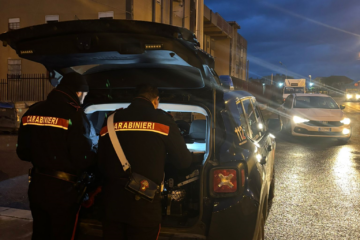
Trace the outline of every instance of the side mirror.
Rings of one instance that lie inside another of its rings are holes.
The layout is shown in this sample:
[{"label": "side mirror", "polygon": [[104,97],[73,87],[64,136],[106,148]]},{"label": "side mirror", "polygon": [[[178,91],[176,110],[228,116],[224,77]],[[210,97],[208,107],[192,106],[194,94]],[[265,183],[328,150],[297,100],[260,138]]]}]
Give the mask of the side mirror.
[{"label": "side mirror", "polygon": [[340,109],[342,110],[345,109],[345,105],[340,105]]},{"label": "side mirror", "polygon": [[277,133],[281,131],[282,129],[282,123],[280,119],[269,119],[267,123],[269,131],[272,133]]}]

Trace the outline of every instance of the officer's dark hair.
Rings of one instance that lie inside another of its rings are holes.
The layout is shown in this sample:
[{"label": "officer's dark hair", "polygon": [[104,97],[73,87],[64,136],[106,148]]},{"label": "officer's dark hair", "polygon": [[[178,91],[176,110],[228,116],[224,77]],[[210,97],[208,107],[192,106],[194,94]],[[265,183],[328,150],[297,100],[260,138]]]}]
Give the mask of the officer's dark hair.
[{"label": "officer's dark hair", "polygon": [[151,85],[145,84],[140,84],[142,85],[138,85],[136,89],[136,97],[142,97],[150,100],[151,101],[155,99],[159,96],[159,92],[157,88],[157,87]]}]

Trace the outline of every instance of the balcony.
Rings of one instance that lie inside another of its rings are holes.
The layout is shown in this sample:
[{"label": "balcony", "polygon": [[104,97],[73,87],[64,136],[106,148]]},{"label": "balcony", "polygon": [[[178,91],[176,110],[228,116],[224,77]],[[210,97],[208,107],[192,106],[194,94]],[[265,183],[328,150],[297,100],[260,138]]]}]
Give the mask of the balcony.
[{"label": "balcony", "polygon": [[205,34],[215,39],[228,38],[232,38],[233,33],[233,29],[231,25],[226,21],[222,18],[220,14],[212,12],[205,4],[204,9],[204,34]]}]

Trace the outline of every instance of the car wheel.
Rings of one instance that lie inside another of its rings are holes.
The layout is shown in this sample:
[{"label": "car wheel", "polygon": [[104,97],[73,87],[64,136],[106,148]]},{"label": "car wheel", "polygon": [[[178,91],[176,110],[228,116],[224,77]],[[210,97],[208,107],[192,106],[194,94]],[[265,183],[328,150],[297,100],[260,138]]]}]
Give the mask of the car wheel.
[{"label": "car wheel", "polygon": [[285,125],[285,129],[284,127],[285,132],[288,136],[292,136],[291,125],[290,121],[289,123],[288,121]]},{"label": "car wheel", "polygon": [[283,133],[288,134],[289,134],[289,129],[292,127],[289,127],[289,123],[287,121],[283,121],[281,117],[280,118],[280,114],[278,117],[282,123],[283,126],[282,131]]}]

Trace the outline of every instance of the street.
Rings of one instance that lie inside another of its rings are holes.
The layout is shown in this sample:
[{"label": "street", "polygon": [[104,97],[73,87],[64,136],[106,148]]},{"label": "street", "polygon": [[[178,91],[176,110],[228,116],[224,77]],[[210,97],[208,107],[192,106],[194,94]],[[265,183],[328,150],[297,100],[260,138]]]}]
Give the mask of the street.
[{"label": "street", "polygon": [[265,233],[266,239],[360,239],[360,151],[359,136],[360,126],[359,121],[360,103],[352,102],[335,101],[346,106],[344,110],[347,117],[351,118],[352,122],[353,135],[349,143],[341,146],[336,140],[326,139],[290,139],[280,136],[277,140],[277,148],[275,164],[276,180],[276,192],[271,211],[266,223]]},{"label": "street", "polygon": [[[334,99],[346,106],[345,113],[352,121],[353,134],[349,143],[342,145],[334,139],[295,139],[280,135],[277,138],[277,147],[275,163],[276,180],[275,197],[265,228],[265,239],[360,239],[360,139],[359,135],[360,129],[359,117],[360,113],[360,102],[344,102],[340,99]],[[17,135],[0,135],[0,146],[1,157],[0,166],[0,207],[6,207],[28,209],[26,193],[27,189],[27,171],[31,164],[17,160],[15,151]],[[4,229],[7,224],[0,224],[0,232],[12,231],[8,228]],[[30,239],[28,235],[22,239]],[[2,219],[0,210],[0,223]]]}]

